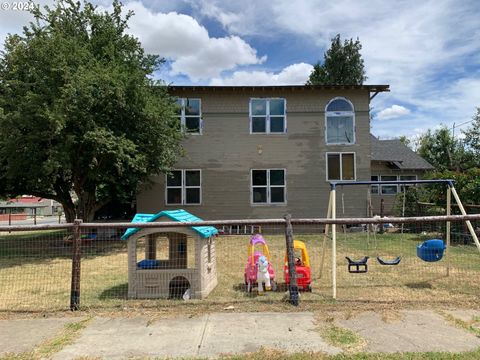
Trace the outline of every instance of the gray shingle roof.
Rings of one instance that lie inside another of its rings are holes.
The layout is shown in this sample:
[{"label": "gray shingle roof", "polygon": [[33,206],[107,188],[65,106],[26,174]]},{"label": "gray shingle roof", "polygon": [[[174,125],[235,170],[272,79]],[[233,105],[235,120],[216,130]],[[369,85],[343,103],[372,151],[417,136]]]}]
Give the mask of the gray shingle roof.
[{"label": "gray shingle roof", "polygon": [[371,138],[371,142],[372,160],[377,161],[381,161],[392,162],[401,169],[418,170],[433,170],[434,167],[413,151],[398,140],[380,140],[372,135]]}]

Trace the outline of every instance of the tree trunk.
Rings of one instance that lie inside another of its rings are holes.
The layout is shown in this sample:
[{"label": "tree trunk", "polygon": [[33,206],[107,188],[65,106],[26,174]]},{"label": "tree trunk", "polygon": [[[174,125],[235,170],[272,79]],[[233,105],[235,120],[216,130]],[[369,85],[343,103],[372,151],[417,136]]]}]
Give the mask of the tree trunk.
[{"label": "tree trunk", "polygon": [[65,204],[62,204],[65,214],[66,222],[69,223],[73,223],[76,217],[76,213],[74,207],[71,207]]},{"label": "tree trunk", "polygon": [[92,222],[94,219],[94,217],[97,207],[95,192],[86,191],[82,191],[81,194],[77,193],[78,198],[77,211],[77,217],[83,220],[83,222]]}]

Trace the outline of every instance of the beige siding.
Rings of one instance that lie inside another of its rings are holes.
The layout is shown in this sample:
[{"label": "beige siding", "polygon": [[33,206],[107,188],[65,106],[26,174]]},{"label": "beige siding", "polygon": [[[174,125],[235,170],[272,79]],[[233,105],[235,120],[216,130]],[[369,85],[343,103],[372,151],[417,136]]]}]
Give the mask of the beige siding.
[{"label": "beige siding", "polygon": [[[286,90],[282,92],[267,90],[209,90],[175,93],[180,97],[201,98],[204,124],[203,135],[192,135],[183,142],[187,155],[178,162],[176,169],[202,169],[202,205],[165,206],[165,191],[164,176],[153,179],[154,186],[144,190],[138,196],[138,212],[156,212],[166,209],[183,208],[205,219],[272,218],[282,217],[287,211],[295,217],[325,217],[329,191],[326,175],[325,152],[356,152],[356,180],[370,180],[370,149],[369,94],[366,90],[325,91],[319,90]],[[336,96],[346,96],[355,106],[356,144],[349,146],[325,146],[325,117],[324,110],[327,103]],[[287,102],[287,134],[249,134],[249,100],[253,97],[284,97]],[[250,205],[250,169],[286,168],[287,192],[287,205]],[[347,188],[344,195],[345,215],[364,215],[366,211],[365,189]],[[343,211],[339,200],[338,211],[340,216]]]}]

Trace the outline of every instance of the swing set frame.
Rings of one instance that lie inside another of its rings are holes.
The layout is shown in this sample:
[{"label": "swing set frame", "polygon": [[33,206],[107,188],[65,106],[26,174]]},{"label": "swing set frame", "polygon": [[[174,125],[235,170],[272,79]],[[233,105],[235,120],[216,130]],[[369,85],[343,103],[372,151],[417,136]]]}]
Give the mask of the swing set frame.
[{"label": "swing set frame", "polygon": [[[464,207],[454,186],[454,180],[448,179],[437,179],[435,180],[415,180],[393,181],[330,181],[330,192],[327,213],[327,219],[333,220],[337,219],[336,208],[337,207],[336,192],[337,187],[351,186],[392,185],[406,185],[429,184],[444,184],[447,186],[446,197],[446,215],[451,216],[451,200],[452,195],[462,215],[467,215]],[[337,233],[337,228],[335,223],[329,224],[325,225],[320,271],[320,276],[322,275],[325,256],[327,238],[331,226],[332,254],[332,296],[335,300],[337,296],[337,275],[336,271],[337,253],[336,245]],[[465,219],[468,230],[474,241],[480,253],[480,243],[478,238],[470,221]],[[451,222],[446,220],[446,249],[448,250],[450,246],[451,234]],[[450,266],[448,256],[446,256],[447,266],[447,277],[449,274]]]}]

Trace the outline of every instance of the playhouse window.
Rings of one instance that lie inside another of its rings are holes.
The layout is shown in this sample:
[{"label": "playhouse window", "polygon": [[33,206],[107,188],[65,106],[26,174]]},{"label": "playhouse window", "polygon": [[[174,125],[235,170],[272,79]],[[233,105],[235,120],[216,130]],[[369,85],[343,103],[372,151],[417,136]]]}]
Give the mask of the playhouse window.
[{"label": "playhouse window", "polygon": [[201,170],[173,170],[170,175],[166,175],[166,205],[201,204]]},{"label": "playhouse window", "polygon": [[250,99],[250,133],[286,133],[286,100],[281,98],[261,99]]},{"label": "playhouse window", "polygon": [[137,239],[136,252],[136,258],[142,269],[182,269],[187,268],[191,269],[195,268],[195,239],[182,234],[172,233],[167,234],[159,233]]},{"label": "playhouse window", "polygon": [[327,180],[355,180],[355,153],[326,153],[327,163]]},{"label": "playhouse window", "polygon": [[282,204],[286,203],[286,192],[285,169],[269,169],[265,170],[251,170],[251,200],[252,204]]},{"label": "playhouse window", "polygon": [[344,98],[334,98],[326,105],[325,122],[325,136],[327,145],[344,144],[355,144],[355,115],[353,106],[350,101]]},{"label": "playhouse window", "polygon": [[177,115],[179,118],[183,129],[186,133],[195,134],[202,134],[202,124],[201,103],[201,99],[180,98],[176,100],[177,108]]}]

